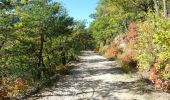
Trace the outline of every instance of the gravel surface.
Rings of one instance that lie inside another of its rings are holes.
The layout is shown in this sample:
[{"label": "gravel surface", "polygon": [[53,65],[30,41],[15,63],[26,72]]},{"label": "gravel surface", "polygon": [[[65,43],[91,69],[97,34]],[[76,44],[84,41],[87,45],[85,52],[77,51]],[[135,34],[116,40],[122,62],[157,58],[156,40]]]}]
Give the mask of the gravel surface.
[{"label": "gravel surface", "polygon": [[170,100],[170,94],[164,92],[158,91],[150,87],[143,82],[142,82],[137,74],[131,74],[133,75],[123,73],[121,69],[118,65],[116,61],[110,61],[96,53],[92,51],[82,51],[82,55],[80,57],[81,61],[80,62],[75,64],[77,67],[73,69],[66,75],[61,76],[61,78],[55,82],[54,82],[49,86],[39,91],[40,92],[26,99],[27,100]]}]

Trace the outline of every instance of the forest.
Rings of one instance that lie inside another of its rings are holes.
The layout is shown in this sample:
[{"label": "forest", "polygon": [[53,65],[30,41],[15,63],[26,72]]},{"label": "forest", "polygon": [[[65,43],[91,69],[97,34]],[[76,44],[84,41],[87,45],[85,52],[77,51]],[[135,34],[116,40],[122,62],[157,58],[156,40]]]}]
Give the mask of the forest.
[{"label": "forest", "polygon": [[[48,78],[54,74],[56,66],[64,66],[72,60],[76,60],[78,55],[80,51],[86,48],[90,42],[90,36],[87,32],[87,29],[85,29],[85,25],[83,21],[79,21],[75,20],[67,14],[66,9],[59,3],[55,2],[51,2],[47,0],[2,0],[0,3],[0,47],[0,84],[2,87],[0,93],[0,98],[5,97],[3,98],[10,97],[14,97],[20,93],[26,91],[21,91],[29,87],[33,85],[33,86],[37,83],[48,80]],[[89,41],[85,40],[87,37]]]},{"label": "forest", "polygon": [[93,50],[110,59],[116,59],[121,65],[123,70],[127,73],[131,73],[135,71],[143,73],[143,77],[148,78],[156,88],[159,88],[167,91],[170,90],[170,19],[169,15],[170,9],[170,0],[99,0],[95,13],[90,14],[90,16],[93,20],[89,27],[86,27],[86,22],[77,20],[69,16],[66,8],[58,2],[53,2],[50,0],[0,0],[0,99],[13,98],[18,95],[26,93],[29,88],[33,87],[37,84],[48,81],[50,77],[67,69],[70,62],[79,60],[78,56],[82,50]]}]

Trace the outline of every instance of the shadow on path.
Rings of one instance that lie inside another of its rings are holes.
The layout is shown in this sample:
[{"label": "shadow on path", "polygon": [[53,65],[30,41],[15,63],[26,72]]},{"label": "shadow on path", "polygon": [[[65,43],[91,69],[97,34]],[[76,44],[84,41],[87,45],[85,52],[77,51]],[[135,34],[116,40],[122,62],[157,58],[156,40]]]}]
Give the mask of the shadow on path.
[{"label": "shadow on path", "polygon": [[[58,80],[53,81],[52,83],[38,93],[26,99],[29,100],[168,100],[169,94],[157,92],[153,92],[153,89],[149,87],[150,88],[145,89],[144,83],[139,79],[137,75],[133,75],[133,78],[128,75],[122,72],[121,67],[117,66],[116,61],[110,61],[103,57],[98,54],[91,51],[83,51],[81,56],[80,57],[81,61],[80,62],[75,64],[77,67],[71,70],[68,74],[63,76]],[[144,92],[140,92],[144,90],[146,91]]]}]

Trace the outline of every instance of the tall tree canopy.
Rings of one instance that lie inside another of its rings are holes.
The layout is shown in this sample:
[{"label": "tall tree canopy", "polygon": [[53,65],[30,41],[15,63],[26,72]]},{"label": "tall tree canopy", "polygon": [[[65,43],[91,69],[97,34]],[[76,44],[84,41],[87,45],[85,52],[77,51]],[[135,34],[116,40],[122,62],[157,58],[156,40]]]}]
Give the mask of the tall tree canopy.
[{"label": "tall tree canopy", "polygon": [[18,78],[22,78],[31,83],[40,80],[48,79],[50,75],[55,74],[51,70],[62,64],[63,66],[72,60],[77,59],[77,54],[83,49],[85,49],[87,44],[85,40],[92,38],[88,33],[84,23],[80,21],[77,21],[68,15],[67,11],[61,4],[57,2],[53,2],[50,0],[1,0],[0,5],[0,68],[1,72],[0,73],[0,80],[7,81],[6,85],[10,84],[14,80]]}]

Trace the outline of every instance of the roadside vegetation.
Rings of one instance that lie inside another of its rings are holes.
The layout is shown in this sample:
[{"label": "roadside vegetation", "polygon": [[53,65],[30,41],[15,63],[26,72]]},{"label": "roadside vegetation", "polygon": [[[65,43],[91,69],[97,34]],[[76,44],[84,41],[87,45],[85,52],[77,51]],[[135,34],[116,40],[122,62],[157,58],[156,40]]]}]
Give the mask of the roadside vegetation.
[{"label": "roadside vegetation", "polygon": [[[76,20],[68,15],[67,10],[60,3],[49,0],[0,0],[0,99],[10,99],[26,93],[32,88],[39,84],[46,82],[53,76],[58,73],[65,73],[70,69],[68,66],[71,61],[78,61],[78,56],[82,50],[93,49],[98,52],[111,59],[117,59],[121,65],[123,70],[131,75],[133,71],[141,72],[144,77],[148,79],[154,84],[156,88],[160,88],[164,90],[170,90],[170,19],[169,15],[170,7],[170,0],[99,0],[96,12],[89,16],[94,19],[88,29],[85,22]],[[140,87],[143,88],[143,83]]]},{"label": "roadside vegetation", "polygon": [[90,15],[94,20],[91,25],[89,29],[95,39],[96,44],[96,50],[107,57],[112,58],[117,58],[126,72],[137,70],[143,73],[143,77],[148,78],[156,87],[161,89],[170,90],[170,28],[169,30],[170,24],[170,19],[168,13],[170,10],[169,5],[170,7],[170,1],[166,0],[109,0],[100,0],[96,9],[96,13]]},{"label": "roadside vegetation", "polygon": [[48,80],[52,76],[60,69],[66,68],[67,64],[71,61],[78,60],[77,56],[81,50],[87,49],[92,45],[89,45],[91,41],[90,40],[91,36],[88,33],[85,24],[85,22],[81,21],[77,21],[68,15],[67,11],[60,3],[56,2],[51,2],[48,0],[1,0],[0,5],[0,99],[5,99],[15,97],[26,92],[30,88],[34,87],[36,84],[40,84]]}]

